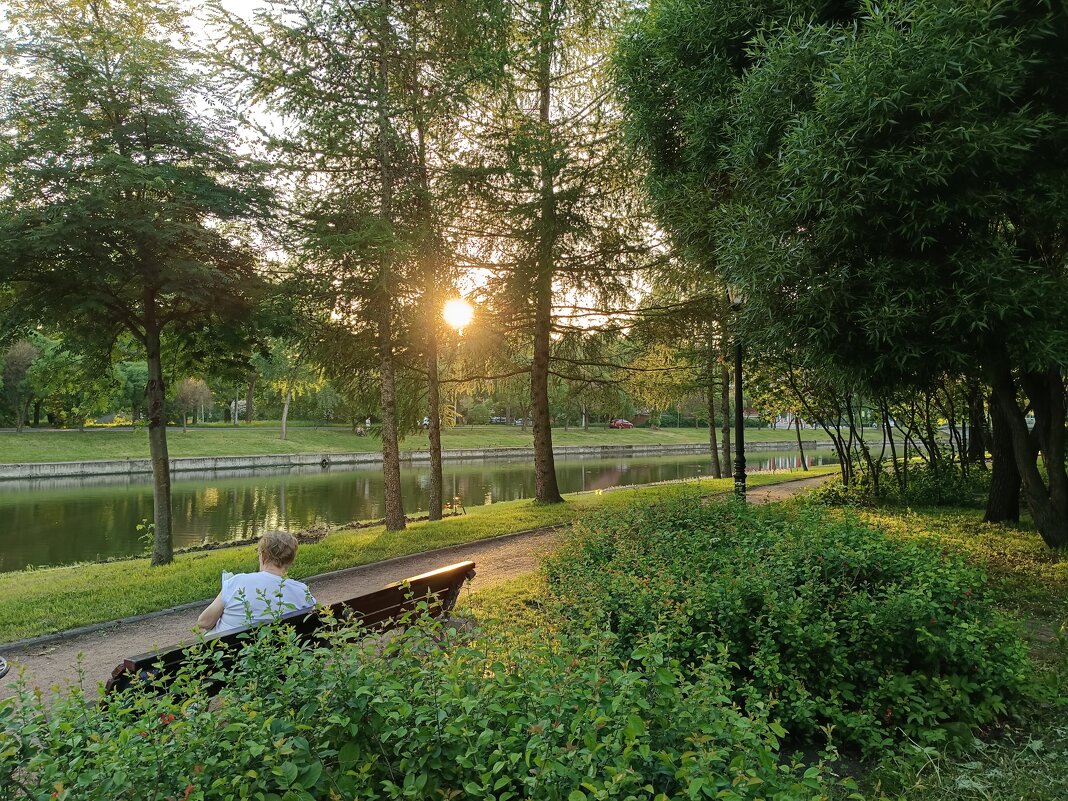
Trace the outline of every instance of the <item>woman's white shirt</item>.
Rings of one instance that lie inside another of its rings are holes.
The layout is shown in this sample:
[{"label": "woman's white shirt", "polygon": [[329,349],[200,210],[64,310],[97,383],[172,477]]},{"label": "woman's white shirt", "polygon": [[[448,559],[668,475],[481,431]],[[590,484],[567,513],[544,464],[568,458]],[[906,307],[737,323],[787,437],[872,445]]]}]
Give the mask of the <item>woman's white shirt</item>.
[{"label": "woman's white shirt", "polygon": [[216,634],[244,627],[252,623],[267,621],[288,613],[313,607],[316,602],[307,585],[293,579],[284,578],[265,571],[260,571],[253,573],[230,574],[223,573],[221,594],[224,607],[222,616],[209,634]]}]

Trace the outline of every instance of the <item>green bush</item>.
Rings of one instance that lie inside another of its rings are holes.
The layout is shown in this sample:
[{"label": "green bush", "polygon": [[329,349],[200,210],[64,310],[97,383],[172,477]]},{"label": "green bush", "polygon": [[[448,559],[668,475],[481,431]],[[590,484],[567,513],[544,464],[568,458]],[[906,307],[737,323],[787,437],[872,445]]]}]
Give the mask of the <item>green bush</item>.
[{"label": "green bush", "polygon": [[812,496],[816,501],[827,505],[869,507],[879,504],[894,504],[920,506],[974,506],[989,489],[990,473],[973,467],[966,475],[954,464],[944,464],[934,470],[927,464],[909,464],[907,475],[907,487],[901,488],[893,472],[885,469],[880,478],[878,494],[870,474],[866,471],[858,471],[852,484],[845,487],[840,477],[833,478],[814,490]]},{"label": "green bush", "polygon": [[[649,798],[800,799],[824,797],[823,768],[791,765],[776,752],[781,728],[758,713],[746,714],[730,705],[725,669],[709,660],[697,681],[690,681],[677,661],[662,656],[660,638],[650,637],[622,661],[611,637],[585,637],[561,642],[526,638],[522,647],[484,635],[478,639],[435,624],[419,624],[392,638],[337,643],[333,649],[303,650],[289,636],[268,625],[249,642],[217,705],[204,702],[202,682],[184,674],[168,693],[133,692],[96,706],[80,694],[55,700],[49,711],[31,693],[0,704],[0,796],[6,799],[357,799],[628,799]],[[212,651],[198,657],[210,668]]]},{"label": "green bush", "polygon": [[606,514],[579,527],[574,538],[546,562],[547,584],[558,600],[558,612],[575,629],[614,632],[621,654],[655,630],[667,645],[668,655],[690,665],[717,654],[731,666],[734,698],[749,711],[769,705],[794,736],[810,741],[824,731],[838,743],[851,743],[871,752],[905,736],[927,744],[944,740],[997,717],[1025,686],[1028,664],[1021,641],[1013,629],[992,609],[983,575],[954,556],[911,543],[902,543],[817,507],[788,511],[731,504],[708,504],[696,498]]}]

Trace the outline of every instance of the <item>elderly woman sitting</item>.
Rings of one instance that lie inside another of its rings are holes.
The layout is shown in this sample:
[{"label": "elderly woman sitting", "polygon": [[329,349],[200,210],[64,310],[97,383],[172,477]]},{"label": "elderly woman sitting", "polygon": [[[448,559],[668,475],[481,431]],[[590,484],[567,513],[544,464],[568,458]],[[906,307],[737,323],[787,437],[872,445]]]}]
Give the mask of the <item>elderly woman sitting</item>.
[{"label": "elderly woman sitting", "polygon": [[221,592],[199,616],[196,626],[212,635],[244,627],[253,623],[267,621],[289,612],[311,608],[317,603],[306,585],[298,581],[286,578],[286,574],[294,562],[298,546],[297,539],[287,532],[273,531],[264,534],[259,541],[259,571],[254,573],[229,574],[223,573]]}]

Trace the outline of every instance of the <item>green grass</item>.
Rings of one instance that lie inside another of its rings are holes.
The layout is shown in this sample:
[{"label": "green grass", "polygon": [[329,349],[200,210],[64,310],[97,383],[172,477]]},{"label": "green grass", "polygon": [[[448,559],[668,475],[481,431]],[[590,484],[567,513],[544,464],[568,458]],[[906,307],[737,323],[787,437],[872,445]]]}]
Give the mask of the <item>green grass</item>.
[{"label": "green grass", "polygon": [[[213,596],[218,591],[220,573],[225,570],[236,572],[256,569],[255,548],[248,546],[178,555],[172,564],[153,569],[145,559],[69,566],[0,574],[0,643],[158,610]],[[467,515],[433,522],[413,523],[403,532],[386,532],[382,526],[334,532],[319,543],[302,545],[291,575],[297,578],[532,528],[569,522],[590,509],[639,503],[676,493],[728,491],[732,485],[730,479],[698,481],[624,489],[601,494],[591,493],[569,495],[566,504],[544,506],[525,500],[469,508]],[[837,467],[823,467],[804,473],[761,473],[748,477],[752,487],[834,472]]]},{"label": "green grass", "polygon": [[[981,523],[981,510],[963,508],[868,509],[857,512],[865,521],[902,538],[924,540],[961,553],[988,573],[999,607],[1020,620],[1029,638],[1036,667],[1036,698],[995,729],[979,733],[973,748],[963,751],[912,747],[886,753],[880,762],[839,766],[858,779],[862,798],[878,801],[1062,801],[1068,797],[1068,554],[1051,552],[1029,526],[1016,527]],[[538,576],[528,576],[487,588],[462,600],[461,608],[484,625],[519,620],[525,630],[549,624],[542,612],[542,585]],[[856,797],[843,790],[835,798]]]},{"label": "green grass", "polygon": [[[357,437],[347,430],[331,429],[291,428],[285,441],[279,440],[279,430],[258,424],[251,427],[193,427],[187,432],[172,428],[168,432],[168,444],[171,457],[184,457],[380,451],[381,441],[368,436]],[[147,432],[99,428],[84,430],[26,430],[20,433],[0,432],[0,463],[52,462],[139,458],[148,458]],[[581,429],[553,429],[553,440],[556,445],[648,444],[708,443],[707,429],[683,428],[612,430],[602,426],[585,431]],[[512,447],[533,447],[533,433],[513,426],[461,426],[441,433],[444,449]],[[782,442],[791,449],[796,441],[792,430],[747,429],[746,436],[749,442]],[[402,450],[428,450],[427,433],[420,431],[407,436],[402,443]],[[802,435],[805,441],[828,439],[822,430],[805,430]]]}]

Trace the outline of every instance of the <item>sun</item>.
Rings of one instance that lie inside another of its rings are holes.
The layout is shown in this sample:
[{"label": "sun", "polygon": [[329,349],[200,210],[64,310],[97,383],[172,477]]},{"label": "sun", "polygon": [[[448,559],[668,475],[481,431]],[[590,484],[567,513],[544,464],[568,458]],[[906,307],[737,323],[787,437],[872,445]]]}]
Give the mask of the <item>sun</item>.
[{"label": "sun", "polygon": [[474,314],[474,310],[471,304],[460,298],[454,298],[446,302],[443,309],[443,318],[448,325],[461,332],[471,321]]}]

